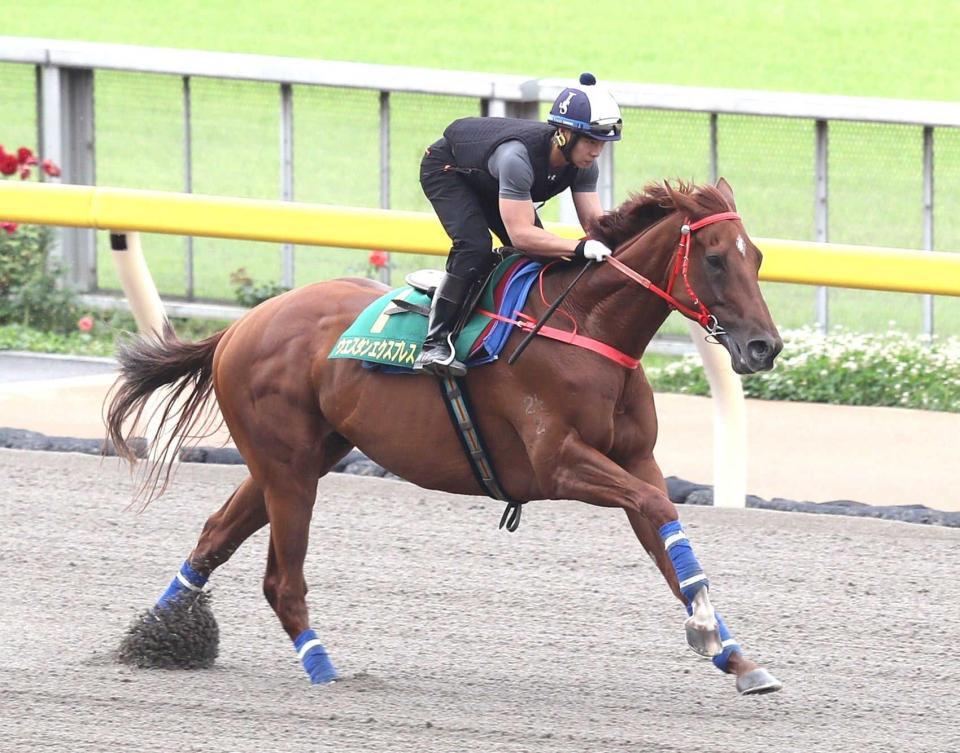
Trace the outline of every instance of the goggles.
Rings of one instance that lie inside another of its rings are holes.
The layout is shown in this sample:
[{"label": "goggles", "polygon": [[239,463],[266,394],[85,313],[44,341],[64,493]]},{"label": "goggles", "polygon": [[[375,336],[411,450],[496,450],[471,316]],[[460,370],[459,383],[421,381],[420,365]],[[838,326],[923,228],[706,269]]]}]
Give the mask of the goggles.
[{"label": "goggles", "polygon": [[557,115],[551,115],[547,120],[552,124],[567,128],[601,140],[610,140],[619,139],[622,131],[622,119],[610,122],[602,122],[588,123],[584,121],[576,120]]},{"label": "goggles", "polygon": [[622,121],[617,121],[613,123],[590,123],[588,132],[593,135],[609,137],[619,136],[622,131]]}]

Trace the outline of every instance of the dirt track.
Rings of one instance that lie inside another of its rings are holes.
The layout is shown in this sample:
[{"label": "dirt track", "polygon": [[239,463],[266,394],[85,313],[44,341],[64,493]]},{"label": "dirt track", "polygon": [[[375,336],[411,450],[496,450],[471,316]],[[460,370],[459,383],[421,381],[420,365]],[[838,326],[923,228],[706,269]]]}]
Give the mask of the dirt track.
[{"label": "dirt track", "polygon": [[258,588],[267,546],[264,531],[249,541],[212,579],[221,635],[220,659],[214,671],[147,671],[118,666],[110,656],[129,620],[158,596],[194,542],[202,524],[244,474],[242,467],[183,466],[168,494],[140,515],[124,510],[131,484],[116,462],[75,455],[0,450],[0,658],[0,752],[24,751],[506,751],[954,751],[960,750],[960,600],[955,596],[960,530],[838,517],[691,508],[680,512],[713,584],[713,598],[746,648],[786,684],[779,695],[738,698],[731,682],[684,647],[681,612],[619,513],[570,502],[529,505],[517,535],[496,530],[500,509],[491,501],[427,492],[399,482],[334,475],[322,481],[307,565],[313,621],[347,681],[325,688],[312,688]]}]

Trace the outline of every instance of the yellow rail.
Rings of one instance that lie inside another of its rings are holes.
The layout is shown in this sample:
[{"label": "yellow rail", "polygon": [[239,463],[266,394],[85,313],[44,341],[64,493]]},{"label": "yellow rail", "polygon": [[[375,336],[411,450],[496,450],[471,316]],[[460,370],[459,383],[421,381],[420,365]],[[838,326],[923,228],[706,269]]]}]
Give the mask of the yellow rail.
[{"label": "yellow rail", "polygon": [[[230,198],[166,192],[53,184],[0,182],[0,219],[17,222],[239,239],[443,255],[449,251],[449,241],[435,217],[427,213],[352,208],[291,202]],[[837,244],[822,244],[758,238],[754,240],[765,254],[760,278],[768,281],[960,296],[960,254]],[[577,237],[582,231],[576,226],[548,223],[548,229],[568,237]]]}]

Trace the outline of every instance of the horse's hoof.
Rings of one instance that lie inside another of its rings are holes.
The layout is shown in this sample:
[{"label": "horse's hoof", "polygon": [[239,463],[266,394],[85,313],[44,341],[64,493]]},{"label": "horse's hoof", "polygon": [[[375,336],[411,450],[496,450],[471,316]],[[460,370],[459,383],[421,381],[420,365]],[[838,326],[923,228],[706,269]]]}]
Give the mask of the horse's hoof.
[{"label": "horse's hoof", "polygon": [[760,667],[749,672],[737,678],[736,685],[738,692],[742,695],[757,695],[766,694],[778,691],[782,688],[782,683],[764,668]]},{"label": "horse's hoof", "polygon": [[311,677],[311,684],[321,686],[328,686],[333,685],[342,679],[331,664],[329,670],[322,670],[314,673]]},{"label": "horse's hoof", "polygon": [[723,648],[718,626],[715,622],[713,627],[706,629],[694,623],[694,617],[689,617],[684,624],[687,641],[691,649],[699,655],[710,658],[722,653]]}]

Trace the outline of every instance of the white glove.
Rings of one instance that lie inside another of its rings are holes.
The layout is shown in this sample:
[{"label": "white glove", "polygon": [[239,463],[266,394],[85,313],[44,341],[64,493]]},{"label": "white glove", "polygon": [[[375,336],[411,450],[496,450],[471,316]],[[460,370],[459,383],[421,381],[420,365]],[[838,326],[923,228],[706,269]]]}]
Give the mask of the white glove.
[{"label": "white glove", "polygon": [[583,241],[582,256],[586,259],[596,261],[602,261],[612,254],[611,249],[606,246],[603,242],[592,239]]}]

